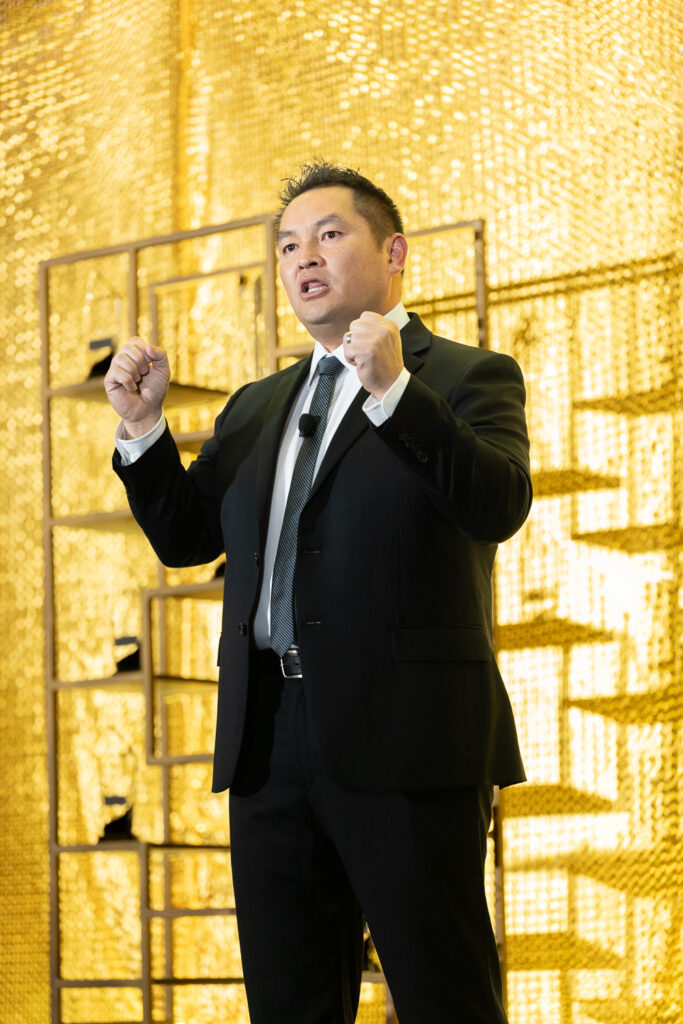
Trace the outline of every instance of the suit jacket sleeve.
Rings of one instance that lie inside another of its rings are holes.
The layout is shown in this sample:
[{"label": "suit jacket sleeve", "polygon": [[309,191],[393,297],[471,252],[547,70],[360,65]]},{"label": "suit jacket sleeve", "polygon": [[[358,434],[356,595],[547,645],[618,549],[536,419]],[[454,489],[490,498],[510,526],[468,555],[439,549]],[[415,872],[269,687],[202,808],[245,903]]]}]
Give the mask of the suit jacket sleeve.
[{"label": "suit jacket sleeve", "polygon": [[474,349],[468,367],[454,375],[451,368],[450,379],[455,381],[448,392],[440,394],[421,378],[413,375],[391,418],[376,431],[427,490],[435,506],[460,532],[480,542],[497,543],[509,538],[522,525],[528,514],[532,498],[529,464],[529,444],[524,413],[525,391],[521,372],[515,361],[507,355]]},{"label": "suit jacket sleeve", "polygon": [[113,455],[113,468],[123,481],[131,511],[149,540],[159,559],[167,566],[183,566],[204,564],[217,558],[225,549],[220,520],[220,498],[217,492],[215,465],[220,424],[242,392],[238,391],[230,400],[216,421],[215,435],[203,445],[201,453],[186,471],[168,427],[159,440],[132,465],[123,466],[118,451]]}]

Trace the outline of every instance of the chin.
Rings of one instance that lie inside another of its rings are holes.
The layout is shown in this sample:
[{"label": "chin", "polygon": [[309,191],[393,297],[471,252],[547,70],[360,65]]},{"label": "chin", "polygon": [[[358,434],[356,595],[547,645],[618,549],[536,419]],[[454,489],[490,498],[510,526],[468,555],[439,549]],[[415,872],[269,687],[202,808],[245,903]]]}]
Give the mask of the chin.
[{"label": "chin", "polygon": [[304,326],[309,327],[334,326],[335,318],[331,317],[328,311],[321,310],[317,313],[307,308],[299,311],[295,310],[298,318]]}]

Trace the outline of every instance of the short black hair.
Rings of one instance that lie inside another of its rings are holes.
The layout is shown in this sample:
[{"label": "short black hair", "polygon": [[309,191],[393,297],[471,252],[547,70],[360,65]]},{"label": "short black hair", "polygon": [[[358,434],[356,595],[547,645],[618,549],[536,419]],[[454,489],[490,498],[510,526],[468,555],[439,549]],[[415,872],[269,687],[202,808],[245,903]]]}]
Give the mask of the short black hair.
[{"label": "short black hair", "polygon": [[358,171],[322,160],[316,160],[301,166],[299,176],[286,179],[279,196],[281,205],[276,216],[276,231],[278,230],[283,213],[291,202],[301,194],[312,189],[340,186],[349,188],[353,193],[354,208],[368,223],[378,246],[390,235],[396,232],[403,233],[403,223],[399,210],[394,202],[383,189],[376,185]]}]

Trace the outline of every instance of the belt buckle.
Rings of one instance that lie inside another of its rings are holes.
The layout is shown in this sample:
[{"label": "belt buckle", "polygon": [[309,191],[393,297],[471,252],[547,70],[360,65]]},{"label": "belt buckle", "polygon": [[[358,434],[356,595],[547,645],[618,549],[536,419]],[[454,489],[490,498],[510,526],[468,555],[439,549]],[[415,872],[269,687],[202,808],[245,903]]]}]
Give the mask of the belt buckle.
[{"label": "belt buckle", "polygon": [[[299,679],[302,677],[299,647],[293,646],[279,659],[282,674],[285,679]],[[286,660],[294,661],[292,668],[299,671],[288,671]]]}]

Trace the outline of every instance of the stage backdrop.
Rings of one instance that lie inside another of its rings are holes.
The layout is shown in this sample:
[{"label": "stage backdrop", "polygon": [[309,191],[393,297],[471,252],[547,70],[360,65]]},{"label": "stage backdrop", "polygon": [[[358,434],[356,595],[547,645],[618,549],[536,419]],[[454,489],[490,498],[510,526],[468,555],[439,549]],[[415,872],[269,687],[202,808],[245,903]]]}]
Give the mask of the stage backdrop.
[{"label": "stage backdrop", "polygon": [[[497,580],[497,647],[516,710],[530,783],[502,798],[507,989],[511,1024],[665,1024],[683,1015],[683,870],[681,862],[683,477],[678,363],[681,358],[681,17],[679,0],[600,0],[579,4],[548,0],[373,0],[322,5],[305,0],[0,0],[0,427],[2,548],[0,603],[5,630],[0,675],[4,791],[0,809],[0,1019],[3,1024],[45,1024],[50,1018],[48,792],[44,606],[57,598],[60,628],[57,673],[67,684],[89,676],[92,638],[123,634],[136,597],[118,577],[98,576],[116,541],[93,541],[90,565],[83,557],[93,532],[55,526],[53,542],[62,575],[46,589],[38,263],[65,254],[263,214],[275,208],[278,182],[316,155],[357,167],[394,196],[412,232],[476,218],[485,220],[489,344],[516,355],[527,376],[536,502],[526,529],[501,550]],[[96,843],[105,785],[92,766],[124,766],[138,751],[137,697],[94,686],[87,697],[67,690],[60,702],[61,828],[71,845]],[[92,959],[100,922],[135,930],[125,855],[110,877],[75,854],[61,868],[63,974],[110,972]],[[69,317],[53,310],[52,383],[72,384],[89,373],[94,336],[124,336],[126,297],[112,271],[74,280]],[[84,430],[80,419],[55,407],[51,466],[62,489],[51,496],[60,509],[111,489],[107,451],[86,478],[72,439]],[[437,245],[409,287],[436,326],[472,322],[468,287],[437,272],[451,254]],[[224,1019],[222,993],[208,985],[155,996],[153,1017],[202,1024]],[[64,1021],[137,1020],[137,994],[112,992],[98,1004],[82,992],[63,996]],[[186,298],[169,314],[198,373],[207,336],[202,302]],[[235,941],[228,928],[176,935],[176,977],[204,969],[192,959]],[[156,767],[146,766],[135,780],[139,839],[158,839]],[[182,829],[182,808],[206,800],[206,770],[176,778],[174,821],[184,842],[206,839]],[[207,742],[205,707],[169,702],[169,722]],[[129,918],[111,917],[111,893],[124,893]],[[283,312],[279,340],[304,340]],[[198,869],[182,882],[201,897],[206,880]],[[194,625],[203,643],[213,623],[210,611]],[[93,675],[114,671],[109,646]],[[149,586],[157,569],[146,563],[136,582]],[[214,826],[221,812],[207,802],[206,817]],[[89,431],[102,426],[89,405]],[[209,249],[188,261],[202,269]]]}]

